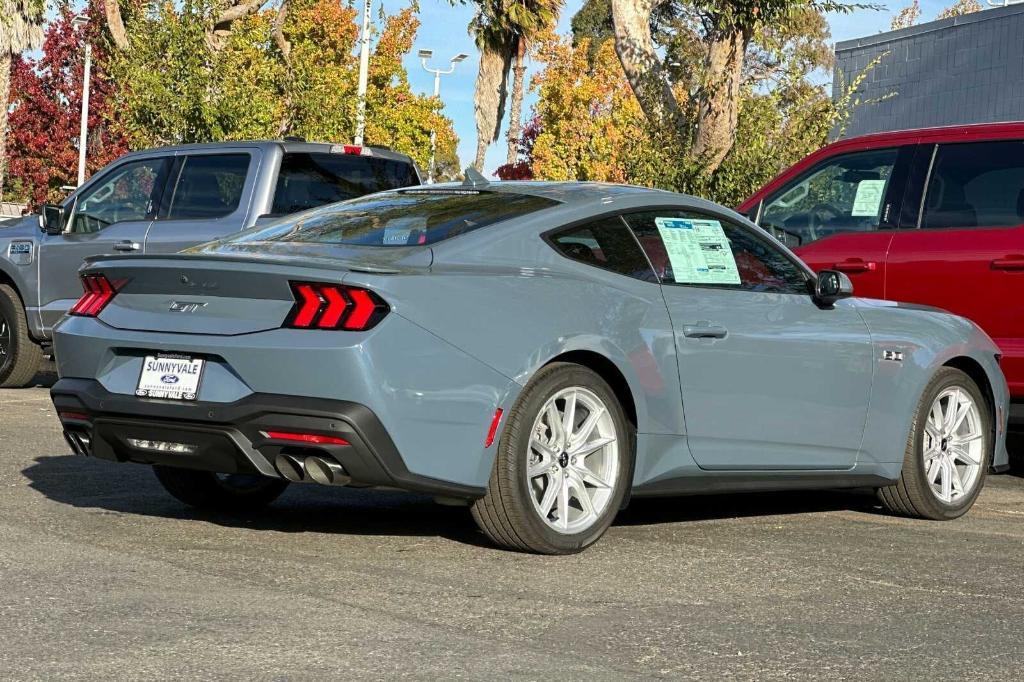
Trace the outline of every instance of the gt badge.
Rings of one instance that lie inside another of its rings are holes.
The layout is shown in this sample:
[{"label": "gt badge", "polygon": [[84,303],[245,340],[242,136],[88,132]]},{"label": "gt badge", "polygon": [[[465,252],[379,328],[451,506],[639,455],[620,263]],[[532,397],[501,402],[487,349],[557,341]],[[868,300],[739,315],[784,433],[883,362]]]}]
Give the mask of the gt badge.
[{"label": "gt badge", "polygon": [[883,350],[882,355],[883,360],[898,362],[903,362],[903,352],[896,350]]},{"label": "gt badge", "polygon": [[184,302],[172,301],[169,307],[169,312],[178,313],[193,313],[207,306],[207,302]]}]

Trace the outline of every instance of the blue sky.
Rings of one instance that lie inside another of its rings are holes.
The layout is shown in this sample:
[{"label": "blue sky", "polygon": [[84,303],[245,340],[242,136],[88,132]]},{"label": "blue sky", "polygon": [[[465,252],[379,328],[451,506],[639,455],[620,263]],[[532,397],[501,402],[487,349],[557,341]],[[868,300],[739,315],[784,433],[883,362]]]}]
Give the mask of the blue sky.
[{"label": "blue sky", "polygon": [[[420,0],[421,19],[422,23],[414,51],[406,60],[406,66],[412,87],[419,92],[433,93],[433,77],[424,71],[415,55],[417,48],[433,48],[435,55],[431,66],[444,67],[450,57],[460,52],[471,54],[470,58],[458,66],[452,75],[442,77],[441,95],[446,107],[446,113],[454,122],[460,141],[458,151],[463,166],[471,162],[475,153],[476,139],[472,100],[478,58],[475,46],[466,29],[472,17],[472,8],[467,5],[453,5],[447,0]],[[829,15],[833,42],[866,36],[888,30],[892,16],[911,1],[907,0],[889,6],[886,10],[877,11],[861,10],[848,15]],[[485,170],[489,173],[505,161],[506,147],[503,128],[502,138],[489,149]],[[922,21],[932,20],[940,10],[954,1],[922,0]],[[567,32],[571,18],[582,4],[582,0],[569,0],[562,11],[559,27],[561,31]],[[383,0],[385,12],[393,13],[406,5],[405,0]],[[524,108],[524,121],[535,98],[528,93]],[[381,5],[380,0],[376,0],[373,17],[376,17]],[[534,72],[532,63],[527,77]]]}]

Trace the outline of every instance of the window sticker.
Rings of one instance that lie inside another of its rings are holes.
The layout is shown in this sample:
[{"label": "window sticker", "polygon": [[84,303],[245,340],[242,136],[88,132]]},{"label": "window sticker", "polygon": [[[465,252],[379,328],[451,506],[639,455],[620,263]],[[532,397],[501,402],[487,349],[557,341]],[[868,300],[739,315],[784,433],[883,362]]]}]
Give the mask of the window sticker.
[{"label": "window sticker", "polygon": [[658,217],[655,221],[672,267],[673,279],[676,283],[693,284],[740,284],[741,280],[729,242],[719,220],[662,218]]},{"label": "window sticker", "polygon": [[861,180],[858,184],[851,212],[851,217],[874,217],[878,215],[880,206],[884,196],[886,180],[882,179]]}]

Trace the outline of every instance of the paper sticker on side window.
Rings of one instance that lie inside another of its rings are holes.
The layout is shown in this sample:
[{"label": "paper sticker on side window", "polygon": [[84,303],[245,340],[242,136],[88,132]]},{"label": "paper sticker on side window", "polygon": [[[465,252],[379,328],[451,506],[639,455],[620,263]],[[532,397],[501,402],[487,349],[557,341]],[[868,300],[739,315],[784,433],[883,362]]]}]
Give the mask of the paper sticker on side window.
[{"label": "paper sticker on side window", "polygon": [[886,179],[865,179],[858,183],[851,213],[851,217],[877,217],[884,194]]},{"label": "paper sticker on side window", "polygon": [[13,241],[10,245],[8,251],[8,256],[11,261],[19,265],[27,265],[32,263],[33,255],[33,244],[29,241]]},{"label": "paper sticker on side window", "polygon": [[741,280],[729,242],[719,220],[662,218],[658,217],[655,221],[666,250],[672,269],[672,278],[676,283],[691,284],[740,284]]}]

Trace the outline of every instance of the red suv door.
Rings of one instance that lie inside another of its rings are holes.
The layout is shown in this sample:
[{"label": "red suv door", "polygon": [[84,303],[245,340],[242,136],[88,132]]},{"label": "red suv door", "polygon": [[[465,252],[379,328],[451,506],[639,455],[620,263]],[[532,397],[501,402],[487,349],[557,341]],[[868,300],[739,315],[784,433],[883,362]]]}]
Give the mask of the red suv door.
[{"label": "red suv door", "polygon": [[907,145],[840,153],[822,160],[765,198],[759,212],[758,223],[793,249],[815,270],[834,269],[847,273],[853,282],[857,296],[881,298],[886,296],[885,281],[886,256],[899,218],[907,168],[915,146]]},{"label": "red suv door", "polygon": [[1005,354],[1002,363],[1013,397],[1024,398],[1024,140],[940,144],[933,148],[923,202],[918,211],[916,224],[897,232],[889,248],[886,298],[937,306],[972,319],[992,337]]}]

